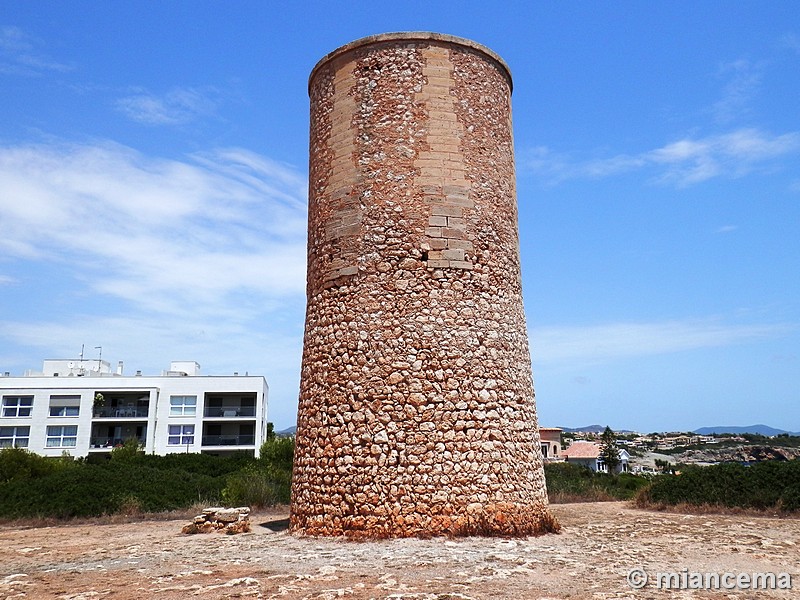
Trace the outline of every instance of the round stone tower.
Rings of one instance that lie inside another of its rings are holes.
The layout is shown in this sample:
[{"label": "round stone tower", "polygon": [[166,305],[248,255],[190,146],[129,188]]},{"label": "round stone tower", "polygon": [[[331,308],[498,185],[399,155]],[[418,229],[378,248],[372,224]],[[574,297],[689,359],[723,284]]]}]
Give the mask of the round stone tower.
[{"label": "round stone tower", "polygon": [[558,526],[548,511],[521,288],[511,111],[511,75],[503,60],[489,49],[467,40],[438,33],[388,33],[355,41],[327,55],[314,67],[308,84],[311,104],[307,305],[291,507],[291,530],[308,534],[389,537],[428,535],[526,535],[551,531]]}]

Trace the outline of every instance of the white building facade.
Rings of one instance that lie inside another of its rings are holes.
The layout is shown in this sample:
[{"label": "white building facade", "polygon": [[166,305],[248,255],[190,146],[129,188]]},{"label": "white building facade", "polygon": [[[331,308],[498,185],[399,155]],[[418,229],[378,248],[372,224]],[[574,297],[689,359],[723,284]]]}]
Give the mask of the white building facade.
[{"label": "white building facade", "polygon": [[27,371],[23,377],[0,376],[0,447],[21,447],[46,456],[60,456],[66,450],[71,456],[83,457],[93,453],[107,452],[131,438],[137,438],[144,446],[145,452],[162,455],[175,452],[223,454],[241,451],[257,454],[266,436],[268,412],[268,385],[263,376],[200,376],[200,366],[195,361],[175,361],[160,376],[124,375],[121,362],[114,373],[108,362],[100,360],[45,360],[42,372]]}]

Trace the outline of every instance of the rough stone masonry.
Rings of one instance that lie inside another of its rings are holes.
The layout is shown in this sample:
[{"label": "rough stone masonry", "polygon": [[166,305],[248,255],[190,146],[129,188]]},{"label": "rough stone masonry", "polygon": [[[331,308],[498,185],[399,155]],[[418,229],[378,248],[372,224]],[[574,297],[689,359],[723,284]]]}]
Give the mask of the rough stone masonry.
[{"label": "rough stone masonry", "polygon": [[548,511],[521,288],[511,111],[511,75],[503,60],[490,50],[471,41],[437,33],[386,33],[355,41],[325,56],[310,73],[309,88],[311,107],[307,306],[291,509],[291,530],[309,535],[371,537],[450,535],[530,535],[558,529]]}]

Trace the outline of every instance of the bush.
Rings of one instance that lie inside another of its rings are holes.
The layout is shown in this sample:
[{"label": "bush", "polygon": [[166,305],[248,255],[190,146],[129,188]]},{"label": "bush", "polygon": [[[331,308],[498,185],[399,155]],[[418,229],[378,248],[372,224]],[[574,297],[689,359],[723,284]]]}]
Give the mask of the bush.
[{"label": "bush", "polygon": [[282,471],[291,472],[293,467],[293,461],[295,442],[294,437],[269,438],[268,440],[263,443],[259,452],[259,462],[267,466],[273,467]]},{"label": "bush", "polygon": [[637,504],[642,507],[667,506],[682,504],[763,510],[774,509],[789,511],[800,511],[800,461],[767,461],[756,463],[749,467],[736,463],[730,463],[703,467],[695,466],[685,467],[678,476],[660,476],[654,480],[651,486],[641,491],[637,496]]},{"label": "bush", "polygon": [[230,455],[219,456],[196,453],[176,453],[164,455],[138,455],[135,460],[135,464],[161,470],[176,470],[196,474],[201,474],[216,477],[224,476],[253,464],[255,460],[252,455],[245,452],[240,452]]},{"label": "bush", "polygon": [[264,442],[260,449],[259,459],[253,464],[247,466],[228,477],[226,486],[223,492],[223,501],[230,506],[242,506],[261,507],[289,503],[291,494],[291,483],[294,448],[294,438],[273,438]]},{"label": "bush", "polygon": [[177,470],[164,470],[133,464],[125,464],[123,468],[111,461],[105,465],[83,464],[76,468],[58,470],[40,477],[6,482],[0,485],[0,516],[7,518],[42,517],[55,517],[60,518],[97,516],[130,511],[134,506],[138,511],[155,512],[184,508],[200,500],[220,498],[225,479]]},{"label": "bush", "polygon": [[68,468],[76,464],[68,455],[57,458],[44,457],[22,448],[5,448],[0,450],[0,484],[11,481],[18,481],[42,477],[62,469]]},{"label": "bush", "polygon": [[266,469],[259,465],[253,465],[231,475],[227,479],[226,486],[222,493],[223,502],[228,506],[239,506],[262,507],[289,503],[291,492],[291,474],[273,469]]},{"label": "bush", "polygon": [[592,472],[589,468],[567,463],[547,463],[544,468],[549,500],[553,503],[568,502],[620,500],[633,498],[637,491],[648,484],[648,480],[643,477],[626,473],[611,476]]},{"label": "bush", "polygon": [[140,456],[144,455],[144,444],[140,442],[137,438],[132,437],[125,440],[122,445],[120,445],[112,449],[110,457],[113,461],[131,462],[136,460]]},{"label": "bush", "polygon": [[0,452],[0,517],[11,518],[42,517],[88,517],[117,513],[134,514],[179,509],[199,501],[219,502],[227,475],[256,464],[253,457],[243,454],[221,457],[197,454],[144,455],[135,440],[99,458],[92,455],[85,460],[73,460],[69,457],[46,458],[22,449],[5,449]]}]

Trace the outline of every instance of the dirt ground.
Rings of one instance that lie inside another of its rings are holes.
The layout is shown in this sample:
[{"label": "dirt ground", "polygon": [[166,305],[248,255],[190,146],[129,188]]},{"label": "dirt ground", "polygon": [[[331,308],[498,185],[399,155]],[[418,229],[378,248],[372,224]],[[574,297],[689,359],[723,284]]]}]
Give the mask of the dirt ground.
[{"label": "dirt ground", "polygon": [[[366,542],[292,537],[285,530],[287,514],[275,513],[253,514],[253,533],[234,535],[182,535],[179,530],[188,521],[149,521],[127,524],[95,525],[85,524],[23,529],[0,527],[0,598],[90,600],[263,598],[356,599],[521,599],[698,598],[731,599],[800,598],[800,520],[733,515],[688,515],[642,511],[623,503],[556,504],[552,509],[563,525],[563,533],[527,539],[472,538],[468,539],[390,540]],[[692,573],[790,573],[795,590],[659,590],[654,581],[658,572],[683,572]],[[633,568],[643,568],[651,580],[643,589],[631,589],[625,577]]]}]

